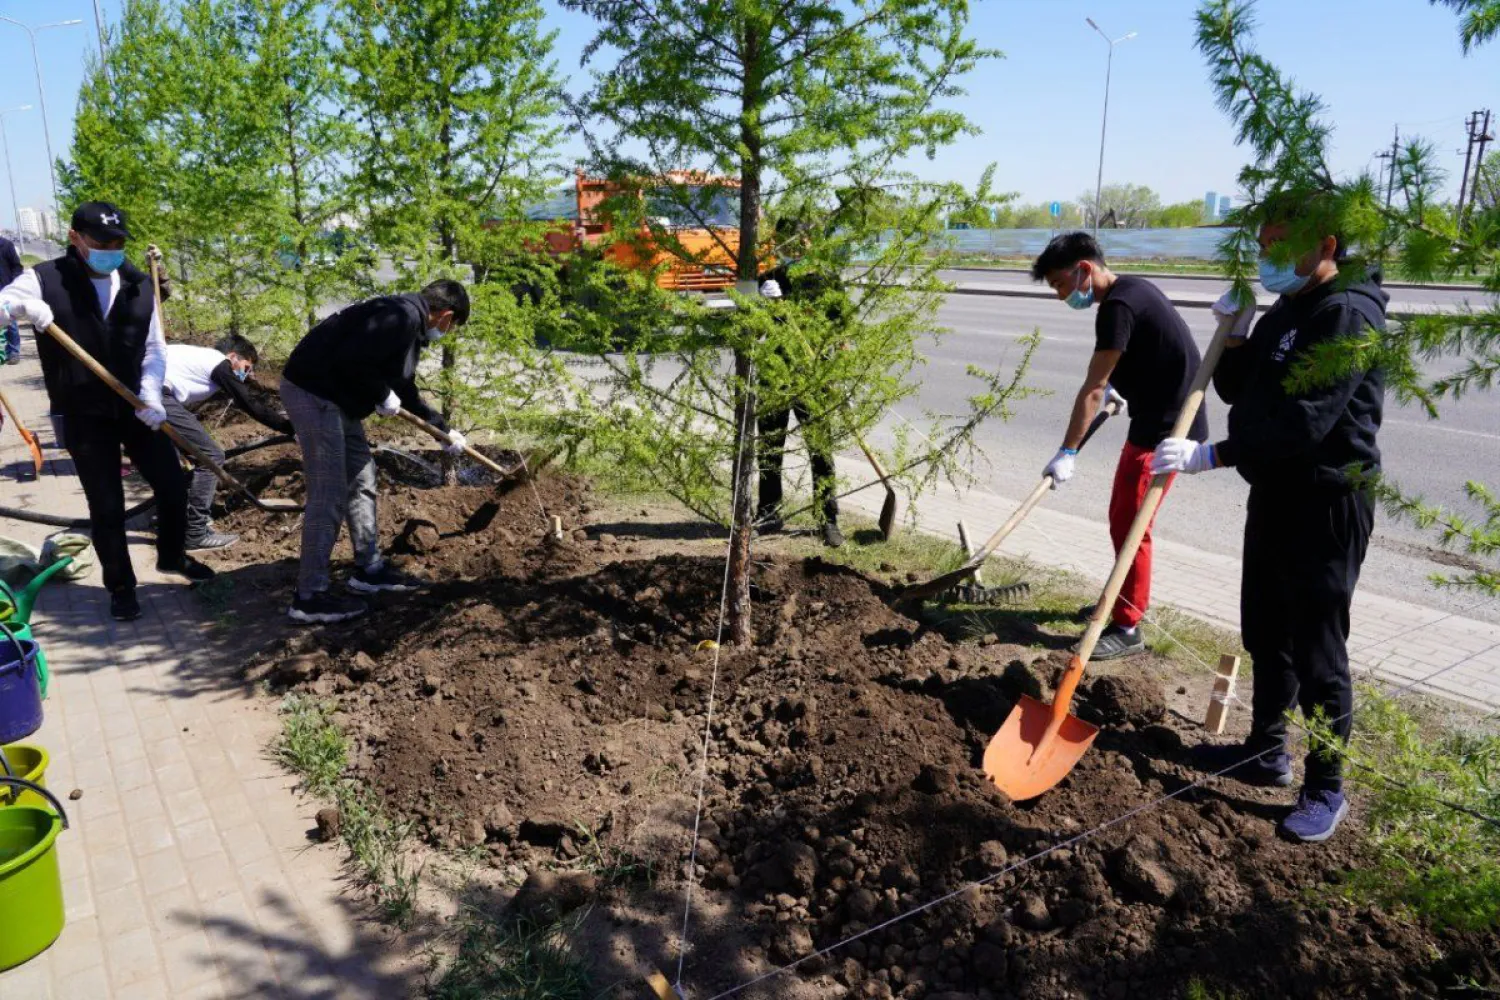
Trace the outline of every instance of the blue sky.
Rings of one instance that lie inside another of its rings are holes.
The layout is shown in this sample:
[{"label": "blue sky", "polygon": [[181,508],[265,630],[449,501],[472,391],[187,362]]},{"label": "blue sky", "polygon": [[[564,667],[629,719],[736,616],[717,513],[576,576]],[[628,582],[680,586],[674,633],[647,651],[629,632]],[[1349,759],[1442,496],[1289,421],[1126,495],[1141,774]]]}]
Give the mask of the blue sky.
[{"label": "blue sky", "polygon": [[[969,95],[957,103],[984,132],[914,166],[927,177],[973,182],[988,162],[998,163],[997,185],[1030,201],[1073,198],[1093,186],[1097,163],[1106,45],[1083,21],[1089,15],[1114,36],[1138,32],[1115,51],[1104,181],[1148,184],[1169,201],[1199,199],[1207,189],[1228,193],[1244,156],[1207,88],[1201,59],[1193,48],[1193,0],[982,0],[975,5],[974,33],[985,44],[1005,51],[1005,58],[986,64],[967,79]],[[1373,155],[1390,144],[1393,124],[1433,139],[1449,168],[1455,194],[1462,165],[1463,119],[1474,108],[1492,107],[1500,119],[1500,40],[1463,57],[1452,12],[1422,0],[1260,0],[1256,46],[1306,87],[1323,95],[1337,125],[1332,152],[1335,170],[1353,172],[1375,163]],[[55,150],[65,156],[85,55],[96,51],[92,0],[0,0],[0,14],[31,23],[80,18],[82,26],[48,30],[38,35]],[[19,204],[41,207],[48,199],[40,109],[5,116]],[[39,103],[24,31],[0,22],[6,70],[0,108]],[[579,88],[586,80],[577,60],[592,31],[588,18],[552,9],[548,19],[559,30],[558,61]],[[0,191],[0,220],[13,221],[8,190]],[[107,20],[117,16],[120,0],[101,0]]]}]

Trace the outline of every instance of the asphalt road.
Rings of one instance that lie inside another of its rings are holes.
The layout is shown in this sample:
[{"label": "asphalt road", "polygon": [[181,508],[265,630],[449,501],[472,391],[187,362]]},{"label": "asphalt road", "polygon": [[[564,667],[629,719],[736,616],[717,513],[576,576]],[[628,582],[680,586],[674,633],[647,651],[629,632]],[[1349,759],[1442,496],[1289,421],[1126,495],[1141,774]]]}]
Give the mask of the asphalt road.
[{"label": "asphalt road", "polygon": [[[1093,312],[1072,311],[1059,301],[953,294],[941,309],[938,320],[951,331],[927,348],[920,392],[897,408],[901,415],[920,424],[924,412],[964,412],[962,401],[979,387],[965,372],[968,365],[1011,367],[1021,356],[1016,340],[1038,327],[1045,338],[1033,359],[1028,383],[1051,394],[1022,401],[1012,421],[983,426],[978,437],[990,464],[978,471],[981,487],[1019,500],[1032,487],[1057,447],[1092,348]],[[1439,422],[1389,399],[1380,440],[1387,472],[1408,489],[1416,489],[1429,500],[1472,511],[1461,489],[1470,477],[1500,485],[1500,394],[1482,393],[1446,407]],[[1500,602],[1477,603],[1475,594],[1434,589],[1427,581],[1430,574],[1454,570],[1434,559],[1433,536],[1381,514],[1360,585],[1372,591],[1427,606],[1500,622]],[[1221,553],[1239,554],[1247,487],[1234,472],[1227,470],[1180,479],[1165,505],[1156,529],[1160,537]],[[1080,459],[1077,475],[1044,501],[1049,507],[1104,522],[1114,464],[1125,435],[1125,421],[1113,421],[1098,433]],[[1181,310],[1202,349],[1212,334],[1212,315],[1207,309]],[[1213,432],[1222,433],[1224,406],[1210,393],[1209,416]],[[1452,293],[1424,290],[1406,294],[1441,303]],[[887,439],[900,422],[889,417],[875,437]],[[997,525],[1008,511],[995,514]]]},{"label": "asphalt road", "polygon": [[[1028,274],[1009,271],[948,270],[940,273],[943,278],[963,290],[1050,293],[1046,285],[1031,281]],[[1464,290],[1394,287],[1389,290],[1392,311],[1415,311],[1437,308],[1449,310],[1461,308],[1465,301],[1482,302],[1484,294],[1481,290]],[[1206,305],[1215,300],[1229,286],[1222,280],[1187,277],[1149,278],[1174,299]],[[1260,290],[1259,298],[1263,305],[1270,305],[1276,297]]]}]

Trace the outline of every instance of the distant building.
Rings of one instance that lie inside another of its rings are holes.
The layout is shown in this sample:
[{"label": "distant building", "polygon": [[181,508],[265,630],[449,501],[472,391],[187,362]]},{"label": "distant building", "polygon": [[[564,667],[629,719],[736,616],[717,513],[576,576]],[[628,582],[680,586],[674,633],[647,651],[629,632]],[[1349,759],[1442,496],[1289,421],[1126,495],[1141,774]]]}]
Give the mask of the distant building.
[{"label": "distant building", "polygon": [[1217,217],[1218,196],[1216,192],[1210,190],[1206,194],[1204,201],[1205,220],[1209,221],[1214,221]]},{"label": "distant building", "polygon": [[18,224],[20,235],[25,239],[40,239],[43,235],[43,215],[35,209],[28,207],[24,207],[19,210]]},{"label": "distant building", "polygon": [[42,220],[43,234],[48,237],[53,238],[58,238],[66,234],[60,227],[58,217],[55,211],[48,209],[41,212]]},{"label": "distant building", "polygon": [[1230,196],[1223,196],[1219,198],[1217,216],[1220,219],[1227,217],[1231,210],[1232,204]]}]

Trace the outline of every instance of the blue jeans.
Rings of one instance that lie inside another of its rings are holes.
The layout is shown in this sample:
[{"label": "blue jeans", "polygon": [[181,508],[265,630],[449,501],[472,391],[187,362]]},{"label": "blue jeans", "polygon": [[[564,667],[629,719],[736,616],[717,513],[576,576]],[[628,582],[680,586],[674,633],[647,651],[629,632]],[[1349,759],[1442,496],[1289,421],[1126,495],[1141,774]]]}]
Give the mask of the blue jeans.
[{"label": "blue jeans", "polygon": [[18,326],[12,322],[5,330],[5,358],[18,357],[21,352],[21,340]]}]

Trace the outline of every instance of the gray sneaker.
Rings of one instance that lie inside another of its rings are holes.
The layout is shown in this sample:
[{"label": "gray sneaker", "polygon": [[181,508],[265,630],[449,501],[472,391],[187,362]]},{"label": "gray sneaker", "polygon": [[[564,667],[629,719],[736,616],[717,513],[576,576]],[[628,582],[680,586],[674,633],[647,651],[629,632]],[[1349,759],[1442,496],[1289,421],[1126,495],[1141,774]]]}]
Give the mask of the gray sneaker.
[{"label": "gray sneaker", "polygon": [[[1110,624],[1103,632],[1090,657],[1091,662],[1109,660],[1138,654],[1145,651],[1144,639],[1140,627],[1128,631],[1115,624]],[[1079,647],[1075,643],[1074,652]]]},{"label": "gray sneaker", "polygon": [[227,547],[234,544],[239,540],[239,536],[231,533],[223,533],[210,529],[201,535],[188,537],[185,546],[188,551],[200,551],[217,549]]}]

